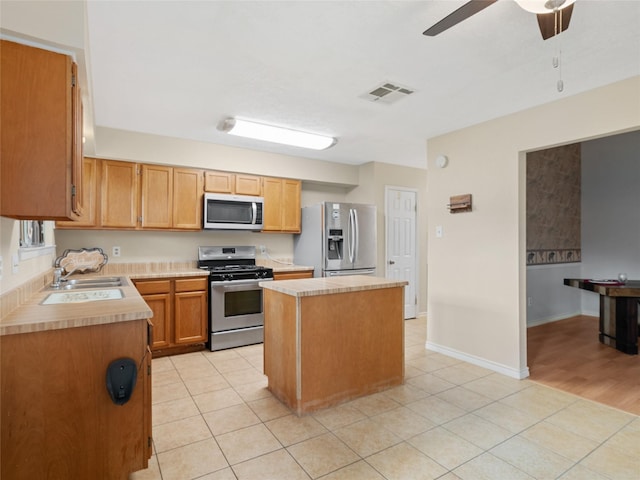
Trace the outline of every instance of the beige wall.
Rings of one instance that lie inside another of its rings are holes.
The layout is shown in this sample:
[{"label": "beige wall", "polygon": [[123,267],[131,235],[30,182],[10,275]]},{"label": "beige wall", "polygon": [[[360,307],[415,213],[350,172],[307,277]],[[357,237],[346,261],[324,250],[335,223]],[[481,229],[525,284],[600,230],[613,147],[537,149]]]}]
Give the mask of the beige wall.
[{"label": "beige wall", "polygon": [[215,144],[140,133],[102,127],[96,127],[95,152],[98,157],[141,162],[166,164],[249,173],[278,177],[293,178],[353,187],[358,184],[358,167],[356,166],[270,153]]},{"label": "beige wall", "polygon": [[[526,353],[526,284],[525,157],[527,152],[640,128],[640,76],[574,96],[563,96],[554,102],[428,140],[428,180],[427,207],[428,229],[431,240],[428,246],[428,347],[489,367],[515,377],[528,376]],[[450,196],[465,193],[473,194],[473,212],[450,214],[446,206]],[[443,169],[435,167],[435,159],[440,153],[449,156],[449,165]],[[435,227],[443,226],[443,238],[435,238]]]}]

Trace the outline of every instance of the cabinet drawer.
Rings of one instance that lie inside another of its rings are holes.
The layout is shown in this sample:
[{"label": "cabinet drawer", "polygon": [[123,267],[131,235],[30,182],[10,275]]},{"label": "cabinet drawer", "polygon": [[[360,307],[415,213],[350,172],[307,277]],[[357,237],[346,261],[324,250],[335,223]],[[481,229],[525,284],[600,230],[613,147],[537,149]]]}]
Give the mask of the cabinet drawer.
[{"label": "cabinet drawer", "polygon": [[138,291],[141,295],[149,294],[162,293],[170,293],[171,289],[171,280],[164,280],[150,281],[146,280],[144,281],[134,281],[135,286]]},{"label": "cabinet drawer", "polygon": [[208,277],[201,278],[175,279],[175,292],[182,292],[207,290]]},{"label": "cabinet drawer", "polygon": [[303,270],[305,271],[300,271],[278,272],[274,272],[274,280],[302,279],[305,278],[313,278],[313,270]]}]

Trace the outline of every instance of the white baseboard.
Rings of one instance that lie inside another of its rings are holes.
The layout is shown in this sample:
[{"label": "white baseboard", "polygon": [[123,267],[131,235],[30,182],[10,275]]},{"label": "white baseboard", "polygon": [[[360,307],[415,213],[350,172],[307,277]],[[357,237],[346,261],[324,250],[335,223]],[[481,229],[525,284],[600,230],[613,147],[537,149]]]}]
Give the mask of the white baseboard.
[{"label": "white baseboard", "polygon": [[577,311],[575,312],[556,316],[537,319],[527,323],[527,328],[541,325],[573,317],[582,315],[599,317],[599,312],[583,311]]},{"label": "white baseboard", "polygon": [[523,379],[529,376],[529,370],[527,366],[520,370],[478,357],[447,347],[427,341],[425,347],[429,350],[444,354],[467,362],[502,374],[517,379]]},{"label": "white baseboard", "polygon": [[584,313],[580,311],[574,311],[576,312],[561,314],[563,315],[558,315],[536,319],[531,321],[527,321],[527,327],[532,327],[542,325],[548,323],[554,322],[560,320],[566,319],[571,317],[578,316]]}]

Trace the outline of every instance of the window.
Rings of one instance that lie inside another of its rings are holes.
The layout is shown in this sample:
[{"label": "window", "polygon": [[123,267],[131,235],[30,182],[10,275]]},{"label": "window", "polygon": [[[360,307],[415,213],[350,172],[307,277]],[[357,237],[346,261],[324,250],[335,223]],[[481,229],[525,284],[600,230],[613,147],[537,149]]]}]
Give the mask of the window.
[{"label": "window", "polygon": [[25,221],[20,221],[20,248],[40,247],[45,245],[44,232],[44,222],[36,220],[29,220]]}]

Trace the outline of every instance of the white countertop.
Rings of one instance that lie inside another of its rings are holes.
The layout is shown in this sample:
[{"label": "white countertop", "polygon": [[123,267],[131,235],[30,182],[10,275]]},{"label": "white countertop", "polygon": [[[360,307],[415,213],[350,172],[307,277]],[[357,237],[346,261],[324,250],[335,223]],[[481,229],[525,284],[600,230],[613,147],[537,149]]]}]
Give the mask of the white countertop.
[{"label": "white countertop", "polygon": [[323,295],[387,288],[402,287],[409,283],[405,281],[390,280],[385,278],[365,275],[348,275],[350,276],[326,277],[321,277],[317,278],[284,280],[260,282],[260,286],[266,289],[297,297]]}]

